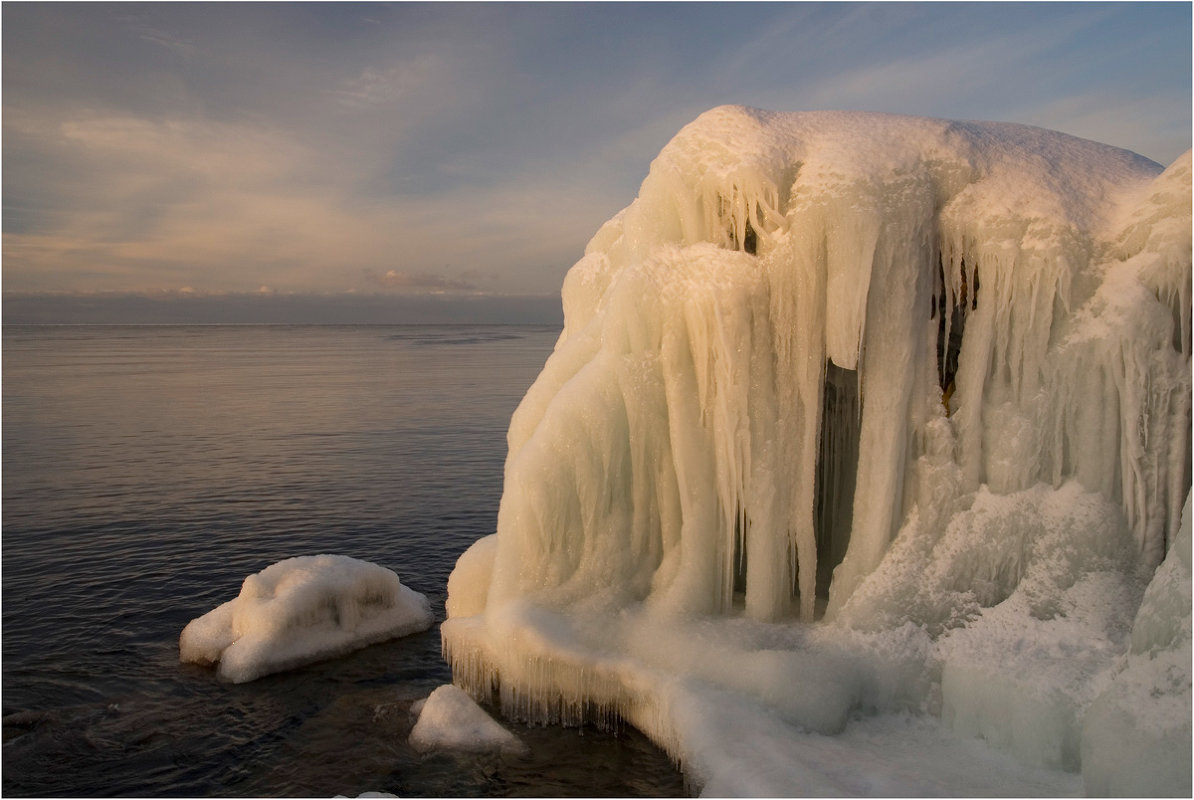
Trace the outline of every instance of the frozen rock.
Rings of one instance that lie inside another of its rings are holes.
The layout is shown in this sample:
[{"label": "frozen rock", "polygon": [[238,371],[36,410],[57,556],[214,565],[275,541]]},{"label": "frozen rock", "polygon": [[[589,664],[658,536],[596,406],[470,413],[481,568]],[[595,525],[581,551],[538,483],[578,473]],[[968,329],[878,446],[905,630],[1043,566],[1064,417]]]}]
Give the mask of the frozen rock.
[{"label": "frozen rock", "polygon": [[457,750],[469,752],[495,752],[515,754],[525,751],[525,745],[512,733],[503,727],[491,717],[464,691],[454,685],[445,685],[437,688],[418,709],[418,719],[409,738],[411,746],[422,753],[437,750]]},{"label": "frozen rock", "polygon": [[428,629],[434,620],[426,597],[403,585],[393,570],[342,555],[319,555],[286,559],[246,578],[238,596],[186,625],[180,637],[180,660],[202,664],[219,663],[218,674],[224,680],[239,684],[266,675],[341,655],[369,645]]}]

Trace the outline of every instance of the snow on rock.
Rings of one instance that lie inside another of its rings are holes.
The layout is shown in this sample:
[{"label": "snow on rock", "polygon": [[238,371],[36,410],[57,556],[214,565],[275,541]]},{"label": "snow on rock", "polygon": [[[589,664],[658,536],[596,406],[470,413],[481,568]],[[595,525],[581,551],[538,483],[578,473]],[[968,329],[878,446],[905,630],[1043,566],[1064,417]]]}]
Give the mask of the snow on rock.
[{"label": "snow on rock", "polygon": [[418,719],[409,738],[410,745],[419,752],[445,749],[472,752],[496,752],[515,754],[525,751],[526,747],[514,734],[503,727],[491,717],[464,691],[454,685],[443,685],[434,690],[418,708]]},{"label": "snow on rock", "polygon": [[1190,663],[1168,644],[1147,654],[1135,643],[1182,626],[1178,606],[1145,585],[1180,546],[1181,509],[1190,488],[1191,161],[1188,153],[1167,169],[1127,151],[1038,128],[852,112],[777,113],[721,106],[683,128],[656,158],[633,203],[601,227],[563,283],[565,327],[555,350],[513,416],[497,532],[464,553],[450,582],[444,647],[457,683],[480,696],[497,690],[505,714],[534,721],[631,720],[676,757],[699,785],[728,786],[717,750],[737,748],[738,725],[718,725],[731,696],[785,730],[848,737],[859,713],[928,713],[956,738],[978,738],[1044,770],[1083,770],[1087,787],[1143,788],[1144,765],[1108,784],[1084,755],[1146,730],[1164,745],[1141,747],[1147,766],[1189,772],[1189,721],[1168,726],[1116,699],[1148,682],[1189,703]]},{"label": "snow on rock", "polygon": [[433,618],[427,598],[403,585],[394,572],[378,565],[344,556],[322,555],[288,558],[246,578],[238,596],[186,625],[180,637],[181,661],[208,664],[219,662],[218,675],[224,680],[239,684],[266,675],[341,655],[369,645],[430,628]]}]

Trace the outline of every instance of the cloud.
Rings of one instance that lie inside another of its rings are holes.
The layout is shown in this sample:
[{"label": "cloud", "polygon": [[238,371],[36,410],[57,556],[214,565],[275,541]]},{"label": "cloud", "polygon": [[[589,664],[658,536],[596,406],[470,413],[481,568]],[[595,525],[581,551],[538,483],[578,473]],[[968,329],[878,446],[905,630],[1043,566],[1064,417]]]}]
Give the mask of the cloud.
[{"label": "cloud", "polygon": [[[500,100],[490,83],[507,79],[500,31],[480,47],[440,48],[445,30],[459,37],[458,13],[445,28],[444,14],[396,10],[428,20],[399,30],[389,9],[381,26],[372,23],[360,52],[334,41],[315,61],[306,52],[329,41],[319,27],[275,23],[280,39],[251,52],[253,24],[224,41],[213,37],[220,25],[171,15],[165,7],[148,6],[137,20],[124,20],[130,49],[141,44],[158,54],[158,82],[172,87],[169,107],[121,91],[124,72],[113,72],[108,90],[84,99],[60,93],[12,91],[6,74],[4,119],[5,159],[4,287],[19,290],[142,291],[191,286],[202,292],[253,291],[261,284],[286,291],[469,291],[476,277],[497,292],[554,292],[591,233],[628,197],[612,201],[598,190],[581,191],[576,170],[534,162],[535,142],[526,137],[502,143],[486,115]],[[86,47],[62,55],[55,74],[95,73]],[[195,57],[175,76],[160,59],[178,43],[193,46]],[[54,15],[79,40],[88,40],[74,18]],[[436,37],[419,35],[426,26],[443,28]],[[5,48],[16,57],[11,26]],[[91,19],[94,28],[106,31],[104,20]],[[249,11],[232,9],[240,22]]]},{"label": "cloud", "polygon": [[451,69],[450,63],[440,54],[428,53],[404,62],[382,66],[366,66],[356,76],[345,81],[337,88],[330,90],[340,103],[351,109],[356,110],[395,103],[418,94],[422,90],[433,89],[440,83],[444,82]]},{"label": "cloud", "polygon": [[425,272],[413,273],[391,269],[383,273],[370,269],[363,270],[365,282],[374,286],[389,289],[429,291],[471,291],[477,287],[471,282],[440,277]]},{"label": "cloud", "polygon": [[523,181],[478,187],[467,184],[424,196],[368,195],[352,179],[367,172],[361,161],[323,152],[297,140],[290,132],[260,123],[109,115],[80,116],[64,120],[19,113],[5,120],[5,139],[24,140],[39,160],[71,167],[58,173],[34,169],[15,179],[38,182],[47,204],[26,209],[26,224],[4,233],[6,288],[31,291],[65,288],[88,291],[169,289],[187,285],[206,291],[252,291],[264,283],[280,291],[337,291],[373,288],[415,291],[468,291],[475,287],[463,272],[504,275],[494,289],[517,292],[557,291],[565,269],[579,256],[584,242],[618,205],[570,183],[567,175],[528,176]]},{"label": "cloud", "polygon": [[[932,10],[925,6],[894,5],[890,10],[861,6],[833,21],[825,32],[816,28],[815,59],[824,59],[827,44],[840,52],[849,52],[855,56],[836,64],[834,69],[812,69],[799,80],[799,97],[812,108],[876,110],[955,117],[972,107],[979,118],[990,118],[1012,98],[1022,97],[1053,77],[1040,66],[1071,37],[1090,25],[1089,12],[1068,15],[1044,24],[1011,15],[1000,20],[990,18],[991,9],[976,5],[971,13],[948,4]],[[1008,80],[1023,73],[1032,76],[1032,81]],[[979,109],[990,109],[985,115]]]},{"label": "cloud", "polygon": [[[73,118],[55,126],[44,123],[43,158],[75,166],[59,186],[42,187],[50,196],[41,218],[30,221],[28,231],[5,232],[5,279],[9,286],[50,278],[56,271],[92,272],[95,282],[74,288],[105,289],[104,279],[123,281],[140,272],[142,284],[168,282],[169,268],[193,264],[219,283],[233,279],[254,262],[265,263],[299,257],[303,247],[310,247],[331,210],[334,185],[321,170],[315,154],[282,133],[255,125],[236,125],[203,120],[147,119],[125,115]],[[259,285],[262,279],[245,274],[246,284]]]},{"label": "cloud", "polygon": [[1190,126],[1173,117],[1171,110],[1190,101],[1172,92],[1146,96],[1122,96],[1115,92],[1101,90],[1084,92],[1061,98],[1043,100],[1021,111],[1024,118],[1043,121],[1037,124],[1135,151],[1166,166],[1190,148]]},{"label": "cloud", "polygon": [[164,31],[145,26],[139,26],[139,38],[144,41],[149,42],[183,58],[190,59],[203,53],[200,48],[183,38]]},{"label": "cloud", "polygon": [[[304,293],[467,294],[479,287],[506,293],[553,293],[600,224],[630,202],[656,153],[680,127],[714,104],[736,102],[777,108],[852,107],[966,118],[999,118],[1054,127],[1160,157],[1189,143],[1188,45],[1174,57],[1172,6],[927,4],[825,5],[750,4],[642,5],[401,4],[369,6],[367,21],[355,5],[150,4],[114,9],[104,5],[18,4],[4,8],[4,285],[8,290],[145,291],[191,287],[198,293]],[[1137,28],[1116,45],[1105,38],[1131,23]],[[1184,81],[1164,83],[1180,61]]]}]

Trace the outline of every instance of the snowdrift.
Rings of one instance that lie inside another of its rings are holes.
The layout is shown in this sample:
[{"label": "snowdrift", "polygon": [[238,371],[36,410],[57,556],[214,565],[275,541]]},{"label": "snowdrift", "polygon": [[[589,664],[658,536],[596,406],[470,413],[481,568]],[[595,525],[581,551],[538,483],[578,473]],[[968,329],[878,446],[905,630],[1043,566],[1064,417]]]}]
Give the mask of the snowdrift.
[{"label": "snowdrift", "polygon": [[180,661],[207,664],[219,662],[218,677],[236,684],[251,681],[262,676],[338,656],[369,645],[430,628],[433,618],[427,597],[401,584],[395,572],[375,564],[335,554],[284,559],[245,579],[239,595],[186,625],[180,637]]},{"label": "snowdrift", "polygon": [[[680,130],[653,163],[636,200],[599,230],[563,283],[565,328],[551,357],[512,418],[497,532],[463,554],[451,578],[443,644],[457,683],[479,696],[496,692],[506,714],[534,721],[631,721],[675,755],[696,785],[786,796],[812,785],[862,793],[792,756],[810,734],[859,738],[892,728],[892,715],[937,716],[956,740],[980,737],[1003,756],[1034,765],[1062,782],[1026,785],[994,765],[990,784],[952,786],[968,793],[1065,793],[1080,772],[1089,792],[1190,793],[1190,555],[1180,531],[1190,485],[1191,191],[1189,153],[1166,169],[1127,151],[1028,126],[837,112],[782,114],[722,106]],[[1140,760],[1132,771],[1108,768],[1109,752],[1130,739]],[[882,794],[901,784],[895,760],[870,763]]]}]

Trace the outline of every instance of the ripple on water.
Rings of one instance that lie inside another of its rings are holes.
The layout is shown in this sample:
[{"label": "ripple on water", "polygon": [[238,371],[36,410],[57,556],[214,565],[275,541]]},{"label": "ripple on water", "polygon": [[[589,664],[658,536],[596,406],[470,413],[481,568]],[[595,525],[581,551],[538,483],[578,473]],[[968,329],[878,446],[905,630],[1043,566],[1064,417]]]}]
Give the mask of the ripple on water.
[{"label": "ripple on water", "polygon": [[219,684],[212,670],[178,663],[177,638],[186,622],[236,594],[244,577],[286,557],[332,551],[391,567],[442,614],[447,576],[461,551],[495,527],[509,417],[555,343],[557,328],[499,326],[44,328],[5,326],[3,365],[3,792],[10,796],[312,796],[384,791],[403,796],[663,796],[683,793],[682,780],[665,756],[638,734],[512,727],[531,747],[523,759],[444,754],[422,757],[407,747],[411,703],[450,679],[436,629],[241,686]]}]

